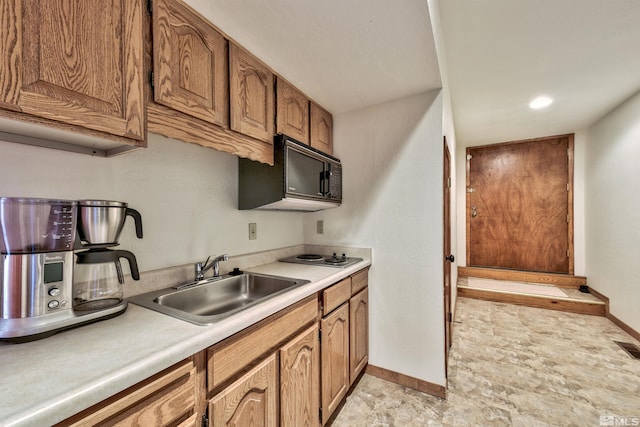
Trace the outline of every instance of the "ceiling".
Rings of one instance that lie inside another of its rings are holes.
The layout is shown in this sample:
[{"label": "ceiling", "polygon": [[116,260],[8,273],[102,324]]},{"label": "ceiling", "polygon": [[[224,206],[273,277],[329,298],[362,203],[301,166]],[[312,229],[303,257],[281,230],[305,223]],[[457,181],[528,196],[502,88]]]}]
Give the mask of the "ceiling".
[{"label": "ceiling", "polygon": [[185,0],[220,29],[316,101],[334,114],[354,110],[425,91],[440,88],[441,82],[426,0],[402,0],[402,7],[397,7],[397,2],[385,0]]},{"label": "ceiling", "polygon": [[[587,128],[640,89],[640,0],[440,0],[441,21],[458,145],[476,145],[575,132]],[[554,98],[553,104],[544,110],[530,110],[527,104],[535,97],[543,94]]]},{"label": "ceiling", "polygon": [[[640,89],[640,0],[428,0],[439,5],[444,45],[444,57],[452,100],[457,142],[460,147],[574,132],[588,127]],[[185,0],[229,36],[334,114],[370,106],[442,86],[427,0],[322,0]],[[527,104],[540,93],[553,97],[554,103],[545,110],[530,110]]]}]

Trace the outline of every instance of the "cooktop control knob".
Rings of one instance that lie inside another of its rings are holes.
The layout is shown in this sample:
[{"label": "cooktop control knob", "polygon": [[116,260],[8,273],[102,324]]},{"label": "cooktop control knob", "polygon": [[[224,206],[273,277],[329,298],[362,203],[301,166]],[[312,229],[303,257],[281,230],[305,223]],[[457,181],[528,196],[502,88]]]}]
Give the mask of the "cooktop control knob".
[{"label": "cooktop control knob", "polygon": [[60,289],[56,287],[53,287],[49,289],[48,294],[51,296],[55,296],[53,297],[60,295],[61,291]]},{"label": "cooktop control knob", "polygon": [[59,301],[55,300],[53,300],[48,303],[49,310],[50,309],[54,309],[58,308],[60,304]]}]

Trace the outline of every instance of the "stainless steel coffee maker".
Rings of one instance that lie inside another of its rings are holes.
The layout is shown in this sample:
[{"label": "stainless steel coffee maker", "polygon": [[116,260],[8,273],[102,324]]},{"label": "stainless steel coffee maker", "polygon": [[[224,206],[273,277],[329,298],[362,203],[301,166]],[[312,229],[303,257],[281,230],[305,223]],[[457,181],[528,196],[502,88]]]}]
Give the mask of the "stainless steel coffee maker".
[{"label": "stainless steel coffee maker", "polygon": [[72,301],[74,262],[74,244],[76,233],[77,201],[38,198],[0,197],[0,340],[22,342],[46,337],[58,331],[117,314],[112,311],[89,312],[79,315],[73,310]]},{"label": "stainless steel coffee maker", "polygon": [[127,303],[123,296],[124,276],[120,260],[127,259],[129,266],[133,280],[139,280],[139,273],[135,255],[129,251],[111,249],[119,244],[119,238],[127,217],[133,217],[135,224],[137,238],[143,238],[141,215],[134,209],[129,208],[126,203],[114,201],[96,200],[79,200],[78,205],[78,219],[77,223],[78,237],[81,247],[88,250],[76,252],[77,259],[74,273],[73,294],[73,307],[75,311],[80,312],[98,310],[117,307],[126,308]]}]

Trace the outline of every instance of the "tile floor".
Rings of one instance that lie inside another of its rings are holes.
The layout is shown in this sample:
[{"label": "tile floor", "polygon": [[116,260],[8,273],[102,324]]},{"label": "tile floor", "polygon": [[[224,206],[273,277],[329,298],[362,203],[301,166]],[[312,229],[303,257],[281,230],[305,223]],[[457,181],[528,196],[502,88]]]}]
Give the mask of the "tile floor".
[{"label": "tile floor", "polygon": [[464,298],[459,298],[454,329],[453,345],[450,355],[448,399],[443,400],[367,375],[358,384],[331,427],[412,426],[561,426],[640,425],[640,360],[634,360],[618,347],[612,340],[639,343],[605,318],[546,310]]}]

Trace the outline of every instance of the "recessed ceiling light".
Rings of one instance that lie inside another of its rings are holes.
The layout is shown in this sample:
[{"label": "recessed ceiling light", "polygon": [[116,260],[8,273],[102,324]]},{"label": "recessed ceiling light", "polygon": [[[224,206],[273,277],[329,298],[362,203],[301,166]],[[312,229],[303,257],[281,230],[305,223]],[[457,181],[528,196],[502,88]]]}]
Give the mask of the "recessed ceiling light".
[{"label": "recessed ceiling light", "polygon": [[541,96],[536,98],[530,102],[529,107],[533,109],[540,109],[544,108],[548,106],[553,102],[552,98],[545,96]]}]

